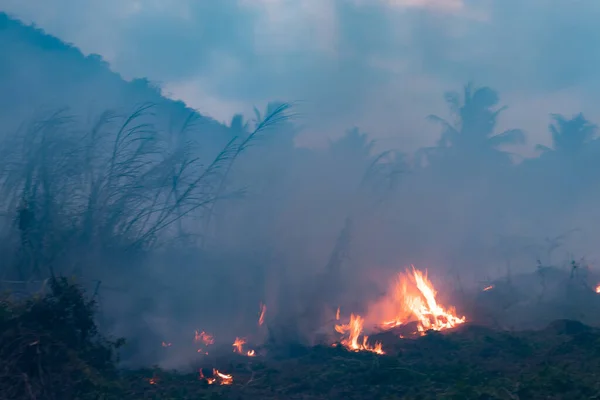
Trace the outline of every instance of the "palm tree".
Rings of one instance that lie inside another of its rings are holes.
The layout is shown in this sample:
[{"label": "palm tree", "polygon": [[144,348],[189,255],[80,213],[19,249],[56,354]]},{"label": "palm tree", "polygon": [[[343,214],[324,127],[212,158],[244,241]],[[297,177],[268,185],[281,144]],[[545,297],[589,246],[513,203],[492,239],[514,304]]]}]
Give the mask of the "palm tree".
[{"label": "palm tree", "polygon": [[498,150],[500,146],[511,144],[525,144],[525,133],[519,129],[511,129],[495,135],[494,131],[498,117],[507,107],[498,107],[499,97],[496,91],[488,87],[475,88],[470,82],[464,86],[462,97],[458,92],[447,92],[444,97],[455,119],[452,123],[438,116],[434,115],[428,116],[428,120],[441,124],[444,130],[436,148],[424,149],[428,155],[447,155],[451,154],[465,158],[471,158],[475,156],[482,156],[500,158],[508,161],[508,153]]},{"label": "palm tree", "polygon": [[375,144],[373,140],[369,139],[368,134],[362,133],[356,127],[345,132],[345,135],[334,141],[329,140],[329,152],[335,157],[347,158],[355,163],[359,160],[366,164],[371,156],[371,153]]},{"label": "palm tree", "polygon": [[556,154],[567,156],[573,156],[581,154],[585,147],[593,141],[598,131],[598,126],[587,120],[581,112],[571,118],[567,118],[559,114],[551,114],[553,122],[548,126],[552,137],[553,149],[542,145],[535,146],[537,149],[546,152],[553,152]]},{"label": "palm tree", "polygon": [[249,133],[249,123],[244,120],[244,116],[241,114],[235,114],[232,118],[230,124],[230,129],[233,137],[234,136],[245,138]]}]

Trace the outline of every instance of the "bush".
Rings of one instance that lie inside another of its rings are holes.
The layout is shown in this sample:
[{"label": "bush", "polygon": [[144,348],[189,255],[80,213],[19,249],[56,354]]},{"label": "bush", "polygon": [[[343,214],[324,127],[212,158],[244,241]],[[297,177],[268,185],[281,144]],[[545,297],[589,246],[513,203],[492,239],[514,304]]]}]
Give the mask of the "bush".
[{"label": "bush", "polygon": [[87,300],[82,289],[64,278],[53,278],[50,283],[50,293],[43,295],[39,295],[24,301],[14,301],[5,295],[0,301],[0,393],[0,399],[40,399],[99,398],[95,394],[115,392],[118,373],[116,363],[117,359],[116,350],[123,344],[123,340],[112,341],[100,334],[94,319],[96,308],[95,300]]}]

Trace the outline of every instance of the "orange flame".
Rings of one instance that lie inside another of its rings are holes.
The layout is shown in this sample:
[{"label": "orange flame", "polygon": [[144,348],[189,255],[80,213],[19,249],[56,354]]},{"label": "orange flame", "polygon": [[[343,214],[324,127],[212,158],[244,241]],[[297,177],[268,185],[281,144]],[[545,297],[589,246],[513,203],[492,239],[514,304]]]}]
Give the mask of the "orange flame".
[{"label": "orange flame", "polygon": [[488,291],[494,288],[494,285],[490,285],[486,287],[482,290],[484,291]]},{"label": "orange flame", "polygon": [[600,294],[600,284],[598,284],[595,289],[595,292]]},{"label": "orange flame", "polygon": [[399,275],[397,282],[395,283],[390,302],[393,307],[391,311],[395,314],[392,318],[388,319],[383,322],[382,326],[387,329],[402,325],[415,318],[418,323],[418,331],[423,333],[427,330],[440,330],[452,328],[465,322],[467,318],[456,316],[456,310],[452,307],[446,309],[439,305],[436,300],[437,293],[434,288],[433,284],[428,280],[427,275],[418,270],[412,265],[412,270],[408,269]]},{"label": "orange flame", "polygon": [[335,330],[339,333],[348,336],[340,341],[341,345],[352,351],[370,351],[379,354],[384,354],[381,343],[377,342],[372,346],[368,344],[368,336],[363,335],[361,344],[358,342],[363,329],[364,322],[363,318],[358,315],[351,314],[350,321],[348,324],[336,325]]},{"label": "orange flame", "polygon": [[199,379],[204,380],[210,385],[217,383],[221,385],[230,385],[233,383],[233,379],[232,375],[222,373],[217,370],[213,368],[213,373],[212,377],[206,377],[203,373],[201,368],[199,371]]},{"label": "orange flame", "polygon": [[215,369],[213,370],[214,374],[219,377],[221,381],[221,385],[229,385],[233,383],[233,379],[232,375],[222,373]]},{"label": "orange flame", "polygon": [[244,353],[243,346],[247,343],[246,339],[237,337],[236,338],[232,346],[234,347],[233,352],[248,356],[249,357],[253,357],[256,355],[254,350],[249,350],[245,352]]},{"label": "orange flame", "polygon": [[264,324],[264,320],[266,311],[266,305],[262,303],[260,305],[260,314],[258,322],[258,325],[261,326]]},{"label": "orange flame", "polygon": [[[398,279],[394,284],[390,293],[381,301],[375,305],[374,310],[378,315],[376,320],[384,320],[378,323],[381,328],[388,330],[415,320],[417,324],[417,334],[423,335],[426,330],[442,330],[452,328],[467,321],[465,317],[458,317],[453,307],[446,309],[439,305],[436,300],[436,292],[432,283],[428,280],[427,275],[412,266],[412,270],[408,269],[404,272],[399,274]],[[363,330],[364,320],[360,315],[351,314],[349,324],[335,325],[335,330],[342,335],[347,335],[339,342],[345,347],[354,351],[370,351],[380,354],[384,354],[381,343],[377,342],[373,345],[368,344],[368,336],[362,335],[362,341],[359,340]],[[339,319],[339,308],[335,317]]]},{"label": "orange flame", "polygon": [[340,319],[340,307],[338,307],[336,312],[336,316],[335,319],[338,320]]},{"label": "orange flame", "polygon": [[246,344],[246,340],[242,338],[236,337],[236,338],[232,346],[234,347],[234,348],[233,352],[238,352],[236,353],[242,354],[243,350],[243,345]]},{"label": "orange flame", "polygon": [[201,342],[206,346],[214,344],[214,338],[212,335],[208,334],[204,331],[200,332],[197,329],[195,332],[194,342]]}]

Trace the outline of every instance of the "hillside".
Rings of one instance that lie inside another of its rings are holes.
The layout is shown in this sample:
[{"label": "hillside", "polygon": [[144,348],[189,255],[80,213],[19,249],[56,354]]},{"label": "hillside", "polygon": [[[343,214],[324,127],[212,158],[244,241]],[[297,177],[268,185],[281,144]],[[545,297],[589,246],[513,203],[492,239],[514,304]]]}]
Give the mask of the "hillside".
[{"label": "hillside", "polygon": [[[0,92],[4,94],[0,98],[0,117],[3,129],[13,129],[40,112],[54,111],[66,107],[79,117],[88,117],[96,115],[107,109],[127,110],[139,103],[151,102],[156,104],[166,129],[173,122],[186,118],[192,110],[180,101],[176,101],[163,97],[157,87],[144,78],[138,79],[128,82],[112,70],[102,57],[94,54],[86,56],[75,46],[68,44],[36,27],[26,25],[4,13],[0,12],[0,46],[3,50],[0,54]],[[209,117],[198,115],[204,133],[224,137],[228,128]]]}]

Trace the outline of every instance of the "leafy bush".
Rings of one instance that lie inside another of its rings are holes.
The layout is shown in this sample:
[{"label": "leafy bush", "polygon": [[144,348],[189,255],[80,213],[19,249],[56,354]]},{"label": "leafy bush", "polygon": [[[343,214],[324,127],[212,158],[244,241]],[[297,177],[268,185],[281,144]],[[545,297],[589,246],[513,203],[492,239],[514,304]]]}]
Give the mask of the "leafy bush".
[{"label": "leafy bush", "polygon": [[6,295],[0,302],[0,358],[2,362],[0,369],[0,399],[58,399],[91,398],[90,393],[111,393],[117,388],[113,386],[118,375],[116,350],[123,344],[123,340],[109,340],[100,334],[94,320],[96,305],[94,299],[88,300],[80,287],[63,278],[53,278],[50,283],[50,293],[43,295],[39,295],[24,301],[13,301]]}]

